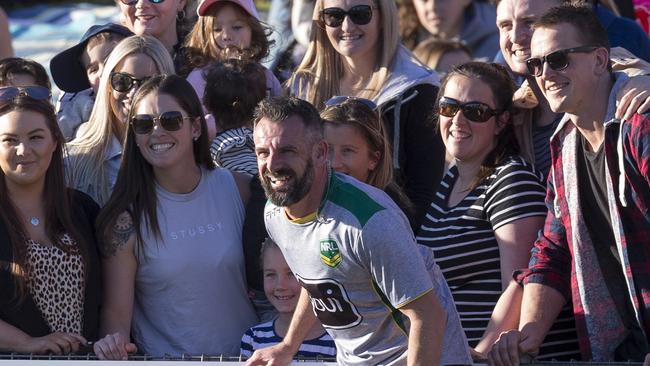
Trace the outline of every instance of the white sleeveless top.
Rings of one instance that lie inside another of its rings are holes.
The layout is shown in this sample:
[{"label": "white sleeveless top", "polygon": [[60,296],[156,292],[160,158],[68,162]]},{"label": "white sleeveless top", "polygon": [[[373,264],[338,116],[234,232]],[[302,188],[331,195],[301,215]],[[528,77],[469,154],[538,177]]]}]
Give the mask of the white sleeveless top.
[{"label": "white sleeveless top", "polygon": [[241,335],[258,321],[248,296],[242,244],[242,232],[245,210],[234,179],[229,171],[219,168],[212,171],[202,170],[202,176],[195,190],[187,194],[173,194],[156,185],[158,202],[157,213],[162,238],[157,240],[149,230],[143,229],[144,250],[140,253],[136,250],[138,265],[136,276],[134,312],[132,323],[132,335],[140,351],[152,356],[191,354],[189,355],[238,355]]}]

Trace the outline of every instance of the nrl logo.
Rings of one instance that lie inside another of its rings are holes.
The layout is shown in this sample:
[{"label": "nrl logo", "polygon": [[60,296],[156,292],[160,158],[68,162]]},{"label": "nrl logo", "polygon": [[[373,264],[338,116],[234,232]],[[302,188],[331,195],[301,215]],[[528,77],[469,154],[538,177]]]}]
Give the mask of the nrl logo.
[{"label": "nrl logo", "polygon": [[337,244],[334,240],[329,239],[325,240],[320,240],[320,258],[323,263],[332,268],[334,268],[340,263],[342,259],[340,251]]}]

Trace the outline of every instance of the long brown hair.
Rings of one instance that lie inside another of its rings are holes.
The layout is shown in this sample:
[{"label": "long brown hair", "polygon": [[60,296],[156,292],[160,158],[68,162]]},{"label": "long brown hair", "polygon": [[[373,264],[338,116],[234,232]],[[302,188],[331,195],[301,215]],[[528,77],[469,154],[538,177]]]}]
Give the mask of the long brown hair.
[{"label": "long brown hair", "polygon": [[[135,228],[136,238],[136,248],[140,251],[144,246],[141,229],[144,220],[156,238],[162,237],[157,217],[157,199],[155,187],[155,178],[152,166],[145,160],[136,144],[134,130],[128,122],[124,149],[120,169],[112,195],[104,208],[100,211],[97,221],[97,226],[104,246],[111,242],[112,231],[119,216],[124,212],[129,212]],[[145,82],[135,93],[128,117],[129,122],[136,112],[141,101],[147,96],[152,93],[169,95],[174,98],[184,111],[192,118],[199,118],[201,127],[201,133],[198,139],[193,142],[193,152],[195,163],[199,166],[212,171],[215,166],[211,158],[209,148],[210,144],[207,134],[207,129],[201,104],[192,86],[182,77],[175,75],[158,75]]]},{"label": "long brown hair", "polygon": [[[462,76],[471,79],[481,81],[490,88],[495,102],[495,109],[500,112],[498,116],[494,116],[497,120],[505,112],[509,112],[509,117],[500,133],[498,134],[496,143],[493,149],[486,157],[482,163],[478,174],[471,188],[474,189],[478,186],[495,171],[496,167],[502,163],[508,157],[519,154],[520,150],[519,144],[515,136],[512,120],[513,110],[512,103],[512,99],[515,89],[515,85],[506,68],[496,63],[470,62],[457,66],[448,73],[443,80],[438,95],[438,101],[444,96],[446,85],[453,77]],[[439,119],[438,124],[437,128],[439,128]]]},{"label": "long brown hair", "polygon": [[[0,105],[0,116],[13,112],[30,111],[38,113],[45,117],[46,125],[56,144],[49,167],[46,172],[43,196],[45,212],[45,232],[48,238],[52,241],[52,245],[68,253],[77,250],[82,257],[86,273],[88,273],[88,255],[84,241],[73,223],[71,205],[71,197],[65,183],[63,156],[65,140],[58,126],[54,109],[49,101],[39,101],[26,96],[20,96]],[[9,242],[13,257],[11,266],[14,273],[15,290],[14,297],[20,303],[25,300],[27,293],[26,281],[30,274],[26,272],[26,247],[25,242],[28,238],[27,231],[22,222],[15,204],[9,194],[4,171],[0,170],[0,218],[3,222],[9,235]],[[66,233],[76,242],[77,246],[72,248],[62,243],[61,238]]]}]

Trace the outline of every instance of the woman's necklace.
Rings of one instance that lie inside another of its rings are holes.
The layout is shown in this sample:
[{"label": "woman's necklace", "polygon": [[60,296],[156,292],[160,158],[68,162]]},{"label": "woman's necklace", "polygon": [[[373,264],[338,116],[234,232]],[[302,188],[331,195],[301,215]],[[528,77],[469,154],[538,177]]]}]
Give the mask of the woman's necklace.
[{"label": "woman's necklace", "polygon": [[35,227],[36,227],[40,224],[40,220],[36,217],[34,216],[30,218],[30,224]]}]

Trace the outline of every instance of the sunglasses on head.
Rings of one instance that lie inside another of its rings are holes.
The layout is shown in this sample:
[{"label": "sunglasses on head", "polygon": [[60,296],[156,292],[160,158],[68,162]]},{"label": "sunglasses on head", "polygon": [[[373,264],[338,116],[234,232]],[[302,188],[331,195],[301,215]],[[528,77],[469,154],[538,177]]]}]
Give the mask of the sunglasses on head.
[{"label": "sunglasses on head", "polygon": [[180,111],[168,111],[163,113],[157,117],[147,114],[139,114],[132,117],[130,122],[134,132],[137,134],[150,134],[153,130],[155,122],[158,121],[159,125],[165,130],[170,132],[177,131],[181,128],[184,120],[187,119],[191,119],[191,117],[184,117]]},{"label": "sunglasses on head", "polygon": [[373,101],[363,98],[354,97],[350,96],[334,96],[325,102],[324,105],[327,107],[336,106],[341,104],[349,100],[361,103],[373,110],[376,110],[377,106]]},{"label": "sunglasses on head", "polygon": [[[130,6],[134,5],[139,1],[137,0],[120,0],[122,3],[128,6]],[[166,0],[148,0],[150,3],[155,4],[159,4],[164,2]]]},{"label": "sunglasses on head", "polygon": [[348,16],[353,23],[357,25],[366,25],[372,20],[372,8],[368,5],[355,5],[347,11],[341,8],[335,7],[326,8],[321,11],[321,16],[322,20],[327,26],[335,28],[339,27],[343,22],[345,17]]},{"label": "sunglasses on head", "polygon": [[151,77],[136,78],[129,74],[120,72],[112,72],[110,75],[110,82],[111,86],[115,91],[123,93],[129,92],[133,87],[138,87],[147,80]]},{"label": "sunglasses on head", "polygon": [[528,72],[532,75],[538,77],[543,73],[543,64],[546,62],[552,70],[558,71],[566,69],[569,65],[569,59],[568,55],[571,53],[586,53],[591,52],[600,47],[598,46],[580,46],[556,51],[548,54],[540,58],[530,58],[525,61]]},{"label": "sunglasses on head", "polygon": [[454,99],[446,97],[442,97],[439,102],[438,107],[439,116],[440,115],[447,117],[453,117],[460,111],[462,111],[464,117],[473,122],[482,123],[488,121],[491,117],[499,115],[501,112],[491,108],[491,107],[484,103],[480,102],[473,102],[461,103]]},{"label": "sunglasses on head", "polygon": [[0,102],[8,102],[19,96],[26,96],[31,98],[35,100],[48,100],[51,96],[50,89],[40,86],[26,86],[22,87],[9,86],[5,87],[0,87]]}]

